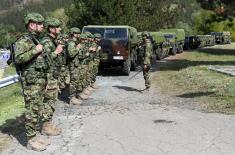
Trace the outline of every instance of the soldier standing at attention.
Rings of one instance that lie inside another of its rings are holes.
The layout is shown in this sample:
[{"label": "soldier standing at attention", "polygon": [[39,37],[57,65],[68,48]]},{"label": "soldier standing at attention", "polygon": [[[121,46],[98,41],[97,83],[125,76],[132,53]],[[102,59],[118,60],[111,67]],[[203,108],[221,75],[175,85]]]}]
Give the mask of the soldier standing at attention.
[{"label": "soldier standing at attention", "polygon": [[50,58],[50,66],[48,70],[47,71],[47,85],[45,95],[45,102],[47,103],[45,106],[45,110],[43,111],[44,119],[44,123],[42,127],[42,133],[47,135],[50,136],[55,136],[60,134],[61,133],[61,129],[53,124],[52,121],[52,117],[55,110],[55,102],[57,101],[58,93],[58,81],[59,73],[60,75],[59,69],[62,65],[63,61],[63,56],[62,54],[64,45],[56,43],[57,36],[60,34],[61,28],[60,29],[61,23],[58,19],[54,18],[47,18],[45,21],[46,28],[48,32],[44,38],[42,38],[41,42],[44,48],[44,52],[48,54]]},{"label": "soldier standing at attention", "polygon": [[69,61],[70,81],[69,92],[70,104],[77,105],[79,105],[83,102],[81,101],[88,98],[88,97],[82,93],[83,89],[83,81],[85,73],[82,67],[81,60],[82,62],[83,55],[81,51],[83,47],[81,43],[79,42],[83,42],[84,39],[86,39],[85,35],[83,34],[80,35],[80,29],[75,27],[70,29],[70,33],[71,37],[70,41],[68,43],[68,54],[70,61]]},{"label": "soldier standing at attention", "polygon": [[25,113],[25,125],[26,135],[28,140],[27,147],[28,149],[32,149],[38,151],[42,151],[46,149],[46,146],[50,144],[49,140],[44,139],[37,134],[39,130],[39,122],[41,122],[41,111],[44,110],[43,102],[44,100],[44,95],[46,83],[46,72],[47,66],[42,55],[43,53],[43,46],[39,43],[38,38],[39,34],[43,31],[43,24],[44,20],[43,16],[37,13],[30,13],[25,16],[24,20],[27,30],[27,32],[18,39],[15,44],[15,64],[18,71],[17,72],[21,77],[21,81],[25,103],[26,112]]},{"label": "soldier standing at attention", "polygon": [[97,89],[98,89],[98,86],[96,84],[96,77],[98,74],[99,67],[100,61],[100,52],[101,48],[100,44],[101,38],[102,36],[100,34],[96,33],[95,35],[94,33],[94,39],[95,37],[94,41],[96,45],[96,50],[94,56],[94,64],[93,71],[94,69],[93,73],[94,72],[92,83],[92,88]]},{"label": "soldier standing at attention", "polygon": [[151,84],[150,81],[150,73],[149,73],[151,65],[152,49],[152,45],[150,40],[149,39],[150,36],[148,32],[143,32],[141,36],[142,36],[143,45],[142,49],[143,47],[143,74],[145,82],[145,86],[147,88],[144,90],[149,90]]}]

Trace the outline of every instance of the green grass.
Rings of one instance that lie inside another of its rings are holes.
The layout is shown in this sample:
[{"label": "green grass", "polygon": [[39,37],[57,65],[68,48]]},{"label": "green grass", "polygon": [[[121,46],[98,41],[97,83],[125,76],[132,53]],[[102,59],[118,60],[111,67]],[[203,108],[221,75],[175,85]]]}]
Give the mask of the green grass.
[{"label": "green grass", "polygon": [[[24,111],[24,101],[22,95],[22,91],[19,83],[15,83],[15,84],[5,87],[0,90],[1,91],[0,96],[0,125],[2,125],[4,124],[6,120],[16,118],[16,117],[21,115]],[[8,68],[7,67],[4,73],[4,77],[8,76],[9,75],[14,75],[15,73],[15,69],[11,67]]]},{"label": "green grass", "polygon": [[231,44],[223,47],[203,49],[187,52],[183,54],[176,59],[169,59],[167,63],[159,63],[160,72],[158,74],[154,74],[153,78],[153,82],[156,87],[160,89],[163,94],[185,98],[190,98],[195,99],[201,102],[203,106],[207,108],[207,110],[226,113],[235,113],[235,77],[220,73],[209,70],[208,67],[212,65],[219,65],[224,66],[235,65],[235,48],[235,44]]}]

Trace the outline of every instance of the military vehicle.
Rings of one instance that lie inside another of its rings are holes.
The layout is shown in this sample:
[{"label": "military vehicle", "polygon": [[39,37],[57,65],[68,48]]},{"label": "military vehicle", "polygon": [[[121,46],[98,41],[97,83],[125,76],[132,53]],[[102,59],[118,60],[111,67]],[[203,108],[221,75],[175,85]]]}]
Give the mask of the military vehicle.
[{"label": "military vehicle", "polygon": [[170,51],[170,42],[165,38],[163,33],[161,32],[152,32],[149,34],[151,34],[153,41],[153,51],[156,56],[156,59],[159,60],[160,60],[166,57],[166,55],[167,57]]},{"label": "military vehicle", "polygon": [[169,42],[170,46],[170,54],[175,55],[177,52],[177,44],[176,33],[166,33],[162,32],[166,40]]},{"label": "military vehicle", "polygon": [[205,35],[197,35],[197,36],[199,39],[200,45],[199,46],[200,48],[208,46],[207,45],[207,39]]},{"label": "military vehicle", "polygon": [[128,75],[129,75],[130,71],[130,68],[135,69],[137,61],[137,53],[136,51],[138,43],[137,31],[134,27],[123,25],[125,26],[113,26],[93,25],[89,25],[83,27],[82,33],[87,32],[87,31],[93,34],[98,33],[102,35],[101,46],[101,65],[104,68],[112,67],[121,66],[123,74]]},{"label": "military vehicle", "polygon": [[229,32],[211,32],[211,35],[215,36],[215,42],[218,44],[230,44],[231,42],[231,33]]},{"label": "military vehicle", "polygon": [[188,50],[189,49],[197,49],[199,47],[200,43],[200,41],[198,37],[194,35],[190,35],[192,36],[186,36],[185,39],[184,49]]},{"label": "military vehicle", "polygon": [[181,53],[183,52],[183,48],[185,39],[185,33],[184,29],[162,29],[159,31],[166,33],[164,32],[169,33],[175,33],[176,35],[176,45],[177,53]]}]

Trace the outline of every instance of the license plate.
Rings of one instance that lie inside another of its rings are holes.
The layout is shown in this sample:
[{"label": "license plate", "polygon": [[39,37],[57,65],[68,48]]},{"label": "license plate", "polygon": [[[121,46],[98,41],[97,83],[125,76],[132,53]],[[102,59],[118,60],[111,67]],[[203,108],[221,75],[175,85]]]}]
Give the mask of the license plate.
[{"label": "license plate", "polygon": [[113,56],[113,59],[116,60],[123,60],[123,56]]}]

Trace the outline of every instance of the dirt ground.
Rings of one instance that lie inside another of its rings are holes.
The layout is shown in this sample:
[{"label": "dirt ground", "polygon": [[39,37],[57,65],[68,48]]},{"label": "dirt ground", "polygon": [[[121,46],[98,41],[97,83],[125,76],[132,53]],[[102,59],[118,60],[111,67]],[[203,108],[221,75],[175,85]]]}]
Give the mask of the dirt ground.
[{"label": "dirt ground", "polygon": [[[144,88],[144,81],[141,73],[131,80],[127,80],[137,72],[132,72],[129,77],[116,75],[116,70],[113,75],[99,76],[97,82],[100,88],[92,94],[92,96],[79,107],[69,105],[62,101],[58,101],[56,112],[52,120],[63,129],[61,136],[51,137],[52,144],[44,151],[40,153],[25,149],[25,138],[23,130],[19,130],[12,132],[16,121],[21,128],[23,124],[16,120],[10,122],[14,124],[12,128],[6,128],[2,130],[2,135],[10,137],[11,144],[6,147],[1,153],[3,155],[35,155],[39,154],[52,155],[134,155],[165,155],[169,154],[180,155],[210,155],[208,154],[217,155],[233,155],[235,151],[235,147],[234,143],[235,137],[235,115],[226,115],[214,113],[205,113],[201,111],[196,102],[189,99],[177,98],[171,98],[160,95],[157,91],[152,89],[148,92],[141,92]],[[156,72],[151,74],[158,74]]]}]

